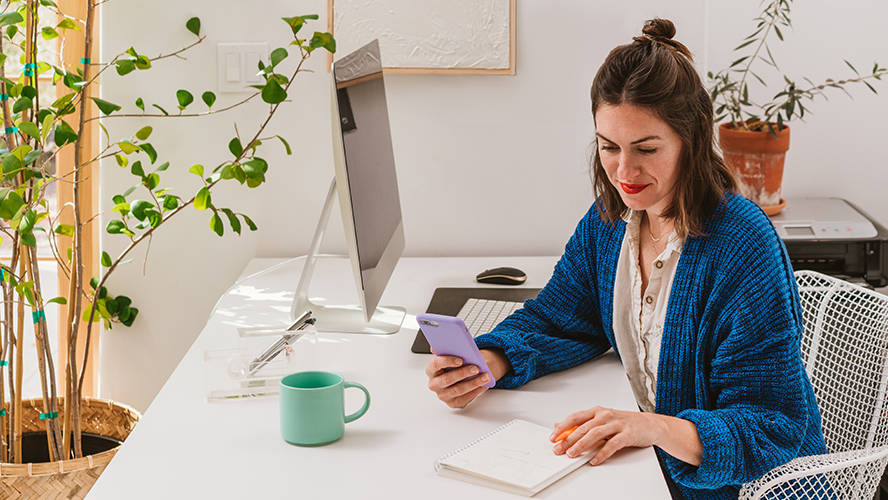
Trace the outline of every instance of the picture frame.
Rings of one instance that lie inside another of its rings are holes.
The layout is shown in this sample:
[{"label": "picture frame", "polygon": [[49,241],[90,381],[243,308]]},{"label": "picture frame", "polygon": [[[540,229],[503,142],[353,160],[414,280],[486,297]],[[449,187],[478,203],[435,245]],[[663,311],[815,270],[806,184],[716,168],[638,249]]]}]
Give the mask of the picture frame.
[{"label": "picture frame", "polygon": [[[451,74],[516,75],[516,0],[493,0],[482,3],[475,0],[449,0],[445,2],[426,0],[376,0],[370,4],[353,0],[328,0],[328,31],[337,39],[337,54],[348,54],[374,39],[379,39],[382,54],[384,74]],[[330,54],[328,69],[334,58]]]}]

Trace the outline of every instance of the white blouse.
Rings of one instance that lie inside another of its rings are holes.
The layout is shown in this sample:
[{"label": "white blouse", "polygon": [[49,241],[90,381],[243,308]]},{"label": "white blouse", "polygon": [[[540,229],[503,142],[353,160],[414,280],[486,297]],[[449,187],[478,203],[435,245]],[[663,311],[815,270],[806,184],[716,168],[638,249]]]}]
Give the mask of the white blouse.
[{"label": "white blouse", "polygon": [[655,408],[656,394],[656,379],[659,362],[662,334],[668,304],[668,300],[678,262],[686,238],[676,236],[675,230],[669,234],[667,246],[654,262],[647,289],[642,298],[642,281],[640,265],[640,225],[643,213],[638,211],[631,211],[626,217],[627,226],[620,253],[616,273],[613,304],[613,329],[618,349],[638,405],[642,411],[653,412]]}]

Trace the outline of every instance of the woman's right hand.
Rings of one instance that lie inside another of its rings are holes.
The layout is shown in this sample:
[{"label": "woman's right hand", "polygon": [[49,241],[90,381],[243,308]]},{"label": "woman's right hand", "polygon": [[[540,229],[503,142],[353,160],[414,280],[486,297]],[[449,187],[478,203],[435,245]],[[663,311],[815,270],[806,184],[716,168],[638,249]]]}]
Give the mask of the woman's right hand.
[{"label": "woman's right hand", "polygon": [[[488,389],[482,385],[490,380],[490,375],[486,374],[467,380],[466,379],[479,374],[479,368],[474,365],[463,365],[463,359],[453,356],[440,356],[436,355],[427,366],[425,371],[429,379],[428,388],[436,393],[439,399],[452,408],[464,408],[479,395]],[[481,353],[495,378],[498,379],[505,375],[511,367],[510,363],[502,351],[483,349]]]}]

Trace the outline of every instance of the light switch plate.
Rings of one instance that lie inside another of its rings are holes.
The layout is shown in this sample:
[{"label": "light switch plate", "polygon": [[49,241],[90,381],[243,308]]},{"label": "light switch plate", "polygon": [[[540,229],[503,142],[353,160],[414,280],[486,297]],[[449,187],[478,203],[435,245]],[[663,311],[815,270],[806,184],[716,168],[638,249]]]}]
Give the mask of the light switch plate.
[{"label": "light switch plate", "polygon": [[257,90],[247,86],[261,83],[265,80],[259,75],[258,62],[261,60],[267,64],[268,58],[268,43],[262,43],[221,43],[217,44],[218,60],[218,84],[220,93],[243,93],[254,92]]}]

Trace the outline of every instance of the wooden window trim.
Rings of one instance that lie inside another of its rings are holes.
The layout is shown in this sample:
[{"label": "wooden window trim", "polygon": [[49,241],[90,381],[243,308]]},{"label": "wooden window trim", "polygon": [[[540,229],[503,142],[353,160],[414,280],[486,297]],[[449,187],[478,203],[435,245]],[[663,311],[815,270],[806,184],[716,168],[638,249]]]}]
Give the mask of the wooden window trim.
[{"label": "wooden window trim", "polygon": [[[84,225],[82,234],[84,263],[84,284],[88,284],[89,277],[98,275],[100,250],[99,243],[99,220],[94,215],[98,214],[99,170],[98,161],[85,168],[81,189],[81,207],[88,207],[88,213],[83,213],[82,220],[92,221]],[[98,61],[100,26],[96,17],[90,56],[83,55],[84,35],[82,31],[68,30],[61,56],[69,67],[85,57]],[[83,397],[98,397],[98,359],[101,328],[97,323],[93,329],[83,389]],[[59,311],[59,353],[57,363],[60,387],[65,387],[65,378],[66,355],[69,343],[66,337],[64,325],[68,306],[60,306]],[[99,152],[97,121],[89,121],[80,133],[83,147],[83,158],[93,158]],[[82,0],[60,0],[58,4],[62,12],[76,19],[85,20],[87,12],[86,3]],[[74,148],[64,148],[58,155],[58,167],[60,174],[73,171]],[[69,183],[60,183],[58,189],[59,208],[73,201],[73,193]],[[85,342],[86,322],[80,322],[77,353],[78,366],[82,361]],[[64,272],[58,272],[60,294],[69,289],[69,282]],[[67,210],[62,216],[62,224],[73,224],[73,216]],[[67,249],[70,245],[69,240],[59,243],[60,255],[67,255]],[[73,123],[80,113],[69,115],[69,124],[76,129],[78,123]],[[92,118],[96,114],[95,106],[88,106],[87,118]],[[88,95],[97,97],[96,84],[88,87]]]}]

